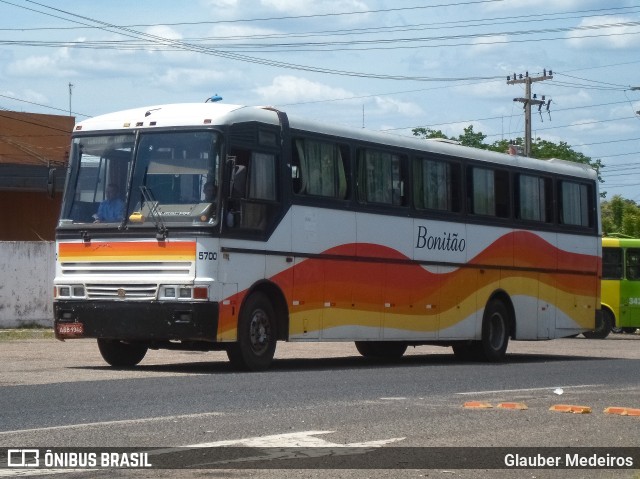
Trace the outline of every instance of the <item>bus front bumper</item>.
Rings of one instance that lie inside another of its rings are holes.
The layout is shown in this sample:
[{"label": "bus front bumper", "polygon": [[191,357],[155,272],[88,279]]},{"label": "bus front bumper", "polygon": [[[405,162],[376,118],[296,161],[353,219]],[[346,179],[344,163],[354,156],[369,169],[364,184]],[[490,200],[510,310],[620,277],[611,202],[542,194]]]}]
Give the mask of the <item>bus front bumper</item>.
[{"label": "bus front bumper", "polygon": [[141,341],[148,342],[173,340],[192,341],[207,341],[214,342],[216,339],[219,307],[217,302],[159,302],[143,303],[119,301],[69,301],[59,300],[54,302],[54,330],[57,339],[86,338],[98,338]]}]

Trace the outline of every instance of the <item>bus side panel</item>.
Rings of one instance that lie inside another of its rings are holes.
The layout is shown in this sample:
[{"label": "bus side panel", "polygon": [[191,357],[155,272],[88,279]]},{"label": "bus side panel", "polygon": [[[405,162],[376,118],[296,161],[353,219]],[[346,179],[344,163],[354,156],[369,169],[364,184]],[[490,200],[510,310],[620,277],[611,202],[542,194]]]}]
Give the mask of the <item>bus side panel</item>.
[{"label": "bus side panel", "polygon": [[558,245],[560,252],[558,259],[558,270],[561,272],[557,275],[559,312],[556,317],[556,325],[557,333],[554,337],[566,336],[567,331],[576,329],[591,330],[595,327],[596,310],[600,308],[599,288],[600,252],[600,239],[588,236],[573,236],[558,234]]},{"label": "bus side panel", "polygon": [[627,278],[627,280],[615,282],[618,283],[618,303],[620,306],[620,314],[617,323],[617,327],[624,328],[636,328],[640,327],[640,280]]},{"label": "bus side panel", "polygon": [[613,313],[614,317],[615,326],[620,327],[621,319],[621,301],[622,297],[621,293],[622,287],[622,280],[601,280],[601,304]]}]

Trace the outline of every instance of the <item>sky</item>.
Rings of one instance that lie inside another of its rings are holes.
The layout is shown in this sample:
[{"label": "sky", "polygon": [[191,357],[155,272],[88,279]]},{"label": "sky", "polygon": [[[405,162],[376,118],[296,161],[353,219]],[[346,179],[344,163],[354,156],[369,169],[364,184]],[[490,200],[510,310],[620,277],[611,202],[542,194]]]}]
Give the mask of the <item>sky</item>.
[{"label": "sky", "polygon": [[601,190],[609,198],[616,194],[640,203],[640,114],[640,2],[636,0],[257,0],[140,0],[134,1],[0,0],[0,109],[75,116],[78,121],[112,111],[170,103],[203,102],[216,93],[228,104],[277,106],[291,115],[411,137],[413,128],[426,127],[457,137],[469,125],[486,135],[485,143],[525,136],[523,106],[524,84],[507,84],[507,76],[526,74],[535,78],[551,71],[553,78],[533,83],[532,93],[551,101],[549,111],[533,109],[532,136],[557,143],[561,142],[603,164]]}]

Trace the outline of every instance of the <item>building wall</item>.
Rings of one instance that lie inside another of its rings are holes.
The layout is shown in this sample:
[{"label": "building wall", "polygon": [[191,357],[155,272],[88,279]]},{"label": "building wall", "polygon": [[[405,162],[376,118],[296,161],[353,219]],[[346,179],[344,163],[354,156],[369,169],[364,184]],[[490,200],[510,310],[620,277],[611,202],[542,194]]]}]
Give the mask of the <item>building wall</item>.
[{"label": "building wall", "polygon": [[55,231],[60,211],[62,194],[57,191],[52,199],[46,192],[22,191],[0,191],[0,241],[53,241],[55,237]]},{"label": "building wall", "polygon": [[0,328],[8,328],[37,325],[42,326],[53,326],[53,280],[55,273],[55,243],[48,241],[29,242],[23,241],[17,242],[0,242],[0,307]]}]

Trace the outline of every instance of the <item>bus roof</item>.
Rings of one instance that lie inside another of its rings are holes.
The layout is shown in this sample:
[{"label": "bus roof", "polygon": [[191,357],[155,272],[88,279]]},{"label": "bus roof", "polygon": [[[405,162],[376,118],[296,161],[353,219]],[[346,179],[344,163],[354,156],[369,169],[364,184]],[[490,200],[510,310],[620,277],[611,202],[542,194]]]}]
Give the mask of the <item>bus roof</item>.
[{"label": "bus roof", "polygon": [[[75,133],[102,131],[149,129],[168,127],[178,127],[218,125],[255,121],[278,125],[279,121],[276,108],[261,106],[249,106],[235,105],[216,102],[206,103],[186,103],[149,106],[114,112],[90,118],[76,124]],[[550,172],[592,179],[597,179],[597,173],[588,165],[556,159],[539,160],[520,156],[515,156],[459,145],[453,142],[431,141],[415,138],[315,121],[293,116],[288,119],[292,129],[396,147],[461,158],[472,159],[525,168],[541,172]]]},{"label": "bus roof", "polygon": [[603,237],[602,242],[602,247],[625,247],[640,248],[640,238],[635,238],[627,237],[623,235],[612,235]]}]

